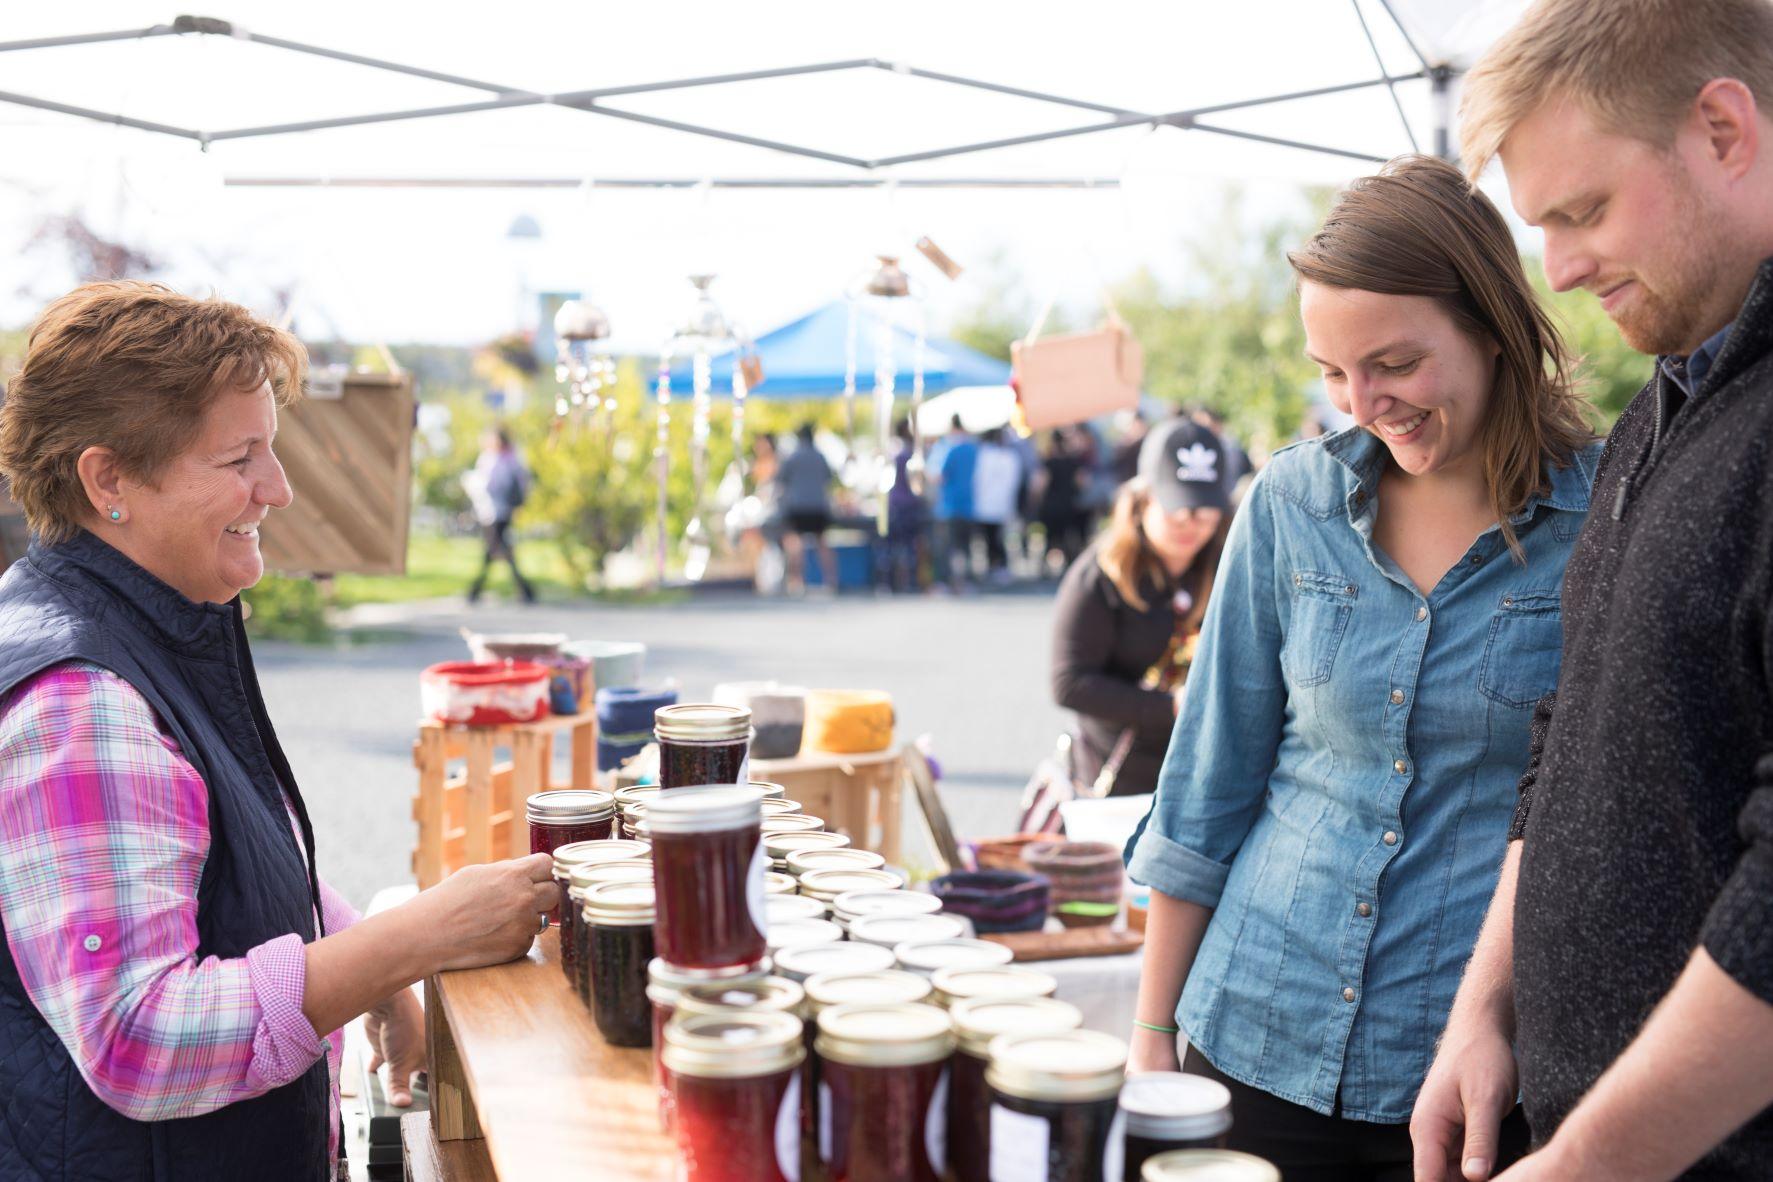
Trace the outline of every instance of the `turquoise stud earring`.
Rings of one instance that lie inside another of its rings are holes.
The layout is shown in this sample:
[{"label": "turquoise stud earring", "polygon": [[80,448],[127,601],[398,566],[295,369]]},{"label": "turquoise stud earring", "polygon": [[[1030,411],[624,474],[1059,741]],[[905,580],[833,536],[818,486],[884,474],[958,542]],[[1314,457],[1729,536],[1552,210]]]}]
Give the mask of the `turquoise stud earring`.
[{"label": "turquoise stud earring", "polygon": [[119,522],[122,518],[122,512],[114,508],[111,509],[109,514],[110,518],[113,522]]}]

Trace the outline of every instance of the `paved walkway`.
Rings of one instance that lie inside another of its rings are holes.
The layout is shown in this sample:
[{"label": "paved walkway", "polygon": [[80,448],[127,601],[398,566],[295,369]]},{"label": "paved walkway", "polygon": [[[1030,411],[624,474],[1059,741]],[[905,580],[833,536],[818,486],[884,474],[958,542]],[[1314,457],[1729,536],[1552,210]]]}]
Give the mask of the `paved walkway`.
[{"label": "paved walkway", "polygon": [[1047,694],[1051,589],[975,597],[783,601],[719,594],[665,607],[543,606],[528,608],[484,603],[474,610],[435,604],[384,613],[368,642],[321,648],[259,642],[254,651],[270,708],[315,820],[322,873],[359,906],[383,886],[408,881],[414,832],[409,803],[417,782],[409,753],[418,714],[418,674],[427,664],[466,657],[460,627],[489,631],[560,631],[576,638],[638,640],[649,645],[648,678],[675,678],[687,700],[708,694],[718,681],[773,679],[813,687],[880,688],[896,698],[902,738],[930,732],[946,774],[943,796],[961,837],[1006,833],[1014,827],[1019,789],[1068,720]]}]

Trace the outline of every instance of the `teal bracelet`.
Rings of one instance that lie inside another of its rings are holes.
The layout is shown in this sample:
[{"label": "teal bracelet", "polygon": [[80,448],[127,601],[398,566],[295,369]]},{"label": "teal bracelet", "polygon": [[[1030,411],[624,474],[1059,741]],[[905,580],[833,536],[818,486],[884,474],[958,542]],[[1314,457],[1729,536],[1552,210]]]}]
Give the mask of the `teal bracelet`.
[{"label": "teal bracelet", "polygon": [[1135,1020],[1134,1025],[1141,1028],[1155,1032],[1161,1033],[1172,1034],[1180,1033],[1179,1027],[1152,1024],[1137,1020]]}]

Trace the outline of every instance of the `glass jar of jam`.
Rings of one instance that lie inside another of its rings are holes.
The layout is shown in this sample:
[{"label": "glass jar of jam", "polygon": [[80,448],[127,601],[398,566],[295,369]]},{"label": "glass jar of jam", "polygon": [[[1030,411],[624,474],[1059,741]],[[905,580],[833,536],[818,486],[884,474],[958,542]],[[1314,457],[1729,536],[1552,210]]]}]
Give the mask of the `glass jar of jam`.
[{"label": "glass jar of jam", "polygon": [[641,832],[646,816],[648,805],[644,803],[631,803],[620,808],[621,835],[628,838],[636,838]]},{"label": "glass jar of jam", "polygon": [[1198,1149],[1165,1152],[1147,1160],[1143,1166],[1140,1182],[1281,1182],[1283,1176],[1275,1166],[1253,1155],[1226,1150]]},{"label": "glass jar of jam", "polygon": [[800,814],[804,811],[800,803],[781,798],[765,800],[762,807],[765,817]]},{"label": "glass jar of jam", "polygon": [[[892,969],[894,964],[890,950],[845,941],[796,945],[782,949],[774,958],[778,975],[803,983],[813,976],[833,972],[856,973],[872,973]],[[911,1000],[923,1000],[921,996]]]},{"label": "glass jar of jam", "polygon": [[850,939],[891,948],[907,943],[926,943],[930,941],[963,938],[968,935],[968,925],[960,917],[944,914],[922,914],[918,915],[877,915],[861,917],[852,922],[848,929]]},{"label": "glass jar of jam", "polygon": [[1010,1000],[1051,997],[1057,988],[1057,980],[1049,974],[1035,969],[1013,965],[982,968],[950,967],[936,970],[931,976],[935,1000],[946,1008],[951,1008],[960,1001],[977,999]]},{"label": "glass jar of jam", "polygon": [[575,937],[578,921],[577,909],[569,905],[568,892],[572,885],[571,874],[577,867],[647,856],[649,848],[642,843],[619,840],[598,840],[572,843],[554,849],[553,878],[560,890],[559,943],[563,971],[570,980],[574,972]]},{"label": "glass jar of jam", "polygon": [[661,791],[657,784],[629,786],[616,791],[615,797],[621,837],[634,838],[634,828],[637,822],[644,817],[646,807]]},{"label": "glass jar of jam", "polygon": [[946,1100],[948,1061],[955,1043],[947,1013],[935,1007],[918,1004],[863,1003],[833,1005],[819,1013],[815,1050],[818,1060],[817,1138],[820,1158],[829,1178],[853,1182],[939,1182],[946,1169]]},{"label": "glass jar of jam", "polygon": [[766,895],[765,908],[766,919],[770,924],[791,919],[823,919],[828,917],[828,907],[820,901],[796,894]]},{"label": "glass jar of jam", "polygon": [[[949,1011],[958,1040],[952,1063],[948,1107],[949,1160],[954,1182],[986,1182],[994,1176],[990,1169],[990,1097],[986,1083],[989,1049],[992,1040],[1007,1033],[1058,1033],[1079,1028],[1083,1017],[1075,1006],[1045,998],[998,999],[984,998],[958,1001]],[[1113,1177],[1103,1182],[1119,1182]]]},{"label": "glass jar of jam", "polygon": [[651,1008],[647,999],[648,967],[654,955],[653,925],[655,913],[655,893],[651,882],[614,882],[597,885],[587,892],[582,916],[588,932],[585,966],[589,989],[589,1004],[598,1029],[611,1046],[647,1047],[651,1040]]},{"label": "glass jar of jam", "polygon": [[872,851],[850,848],[817,848],[796,850],[788,853],[785,858],[788,873],[797,877],[814,870],[847,869],[882,869],[885,865],[885,857]]},{"label": "glass jar of jam", "polygon": [[766,896],[780,894],[795,894],[797,886],[797,882],[793,877],[776,871],[766,871],[764,878],[764,888]]},{"label": "glass jar of jam", "polygon": [[778,975],[767,975],[760,978],[748,978],[742,981],[717,981],[694,984],[679,990],[675,1010],[679,1014],[697,1014],[718,1012],[724,1010],[763,1010],[800,1015],[806,999],[802,984]]},{"label": "glass jar of jam", "polygon": [[843,939],[842,930],[834,923],[826,919],[812,918],[791,918],[768,924],[767,947],[772,956],[786,949],[803,945],[838,942]]},{"label": "glass jar of jam", "polygon": [[[614,804],[611,794],[600,791],[567,789],[541,792],[530,796],[526,802],[531,854],[552,853],[559,847],[570,844],[609,839],[612,835]],[[558,906],[549,912],[550,920],[559,922]]]},{"label": "glass jar of jam", "polygon": [[671,965],[686,968],[718,968],[756,963],[766,952],[763,878],[767,861],[759,837],[759,797],[755,789],[736,785],[662,794],[649,809],[647,823],[652,835],[655,882],[658,889],[658,954]]},{"label": "glass jar of jam", "polygon": [[562,946],[570,938],[573,947],[571,968],[568,975],[576,992],[589,1006],[590,984],[588,972],[588,957],[589,931],[584,922],[583,913],[586,895],[593,888],[606,882],[652,882],[651,860],[633,859],[596,863],[576,867],[572,872],[568,894],[569,902],[561,927]]},{"label": "glass jar of jam", "polygon": [[655,714],[655,736],[659,750],[659,784],[664,789],[711,785],[746,785],[749,779],[749,750],[751,735],[751,713],[747,708],[709,704],[680,704],[658,708]]},{"label": "glass jar of jam", "polygon": [[839,896],[832,903],[832,915],[845,929],[858,918],[875,915],[912,915],[933,914],[942,910],[942,902],[934,896],[924,892],[904,889],[886,888],[885,889],[852,891]]},{"label": "glass jar of jam", "polygon": [[787,800],[785,787],[778,783],[763,781],[748,781],[748,786],[761,790],[765,800]]},{"label": "glass jar of jam", "polygon": [[807,872],[796,879],[799,893],[830,904],[840,895],[851,891],[870,889],[897,889],[904,885],[896,874],[886,870],[844,869],[840,870],[816,870]]},{"label": "glass jar of jam", "polygon": [[786,858],[791,853],[803,850],[847,847],[851,840],[843,835],[820,831],[767,834],[763,839],[766,852],[771,861],[771,867],[778,872],[787,872]]},{"label": "glass jar of jam", "polygon": [[809,1165],[809,1175],[816,1177],[819,1160],[819,1060],[813,1052],[819,1014],[832,1006],[857,1003],[884,1004],[911,1004],[923,1002],[929,995],[928,980],[889,968],[875,969],[863,959],[876,947],[845,942],[834,944],[810,945],[782,952],[789,963],[780,967],[782,974],[791,976],[802,968],[816,970],[802,982],[808,994],[805,1006],[807,1058],[803,1067],[803,1158]]},{"label": "glass jar of jam", "polygon": [[985,1080],[990,1094],[989,1175],[1038,1182],[1094,1182],[1121,1177],[1121,1148],[1115,1127],[1127,1056],[1127,1045],[1116,1037],[1095,1031],[1075,1030],[1055,1033],[1009,1033],[992,1040]]},{"label": "glass jar of jam", "polygon": [[1175,1072],[1153,1072],[1131,1076],[1124,1082],[1119,1102],[1124,1125],[1124,1182],[1139,1182],[1142,1165],[1152,1157],[1170,1150],[1223,1148],[1232,1123],[1231,1094],[1224,1085],[1206,1077]]},{"label": "glass jar of jam", "polygon": [[1013,953],[1005,945],[980,939],[955,938],[932,941],[909,942],[895,946],[894,953],[901,968],[927,976],[942,968],[956,967],[979,968],[1005,966],[1013,959]]},{"label": "glass jar of jam", "polygon": [[771,971],[771,963],[767,958],[753,966],[745,966],[738,970],[723,970],[727,975],[717,976],[705,971],[677,969],[656,958],[649,963],[647,997],[651,1012],[651,1031],[653,1078],[659,1094],[659,1113],[662,1130],[670,1132],[673,1126],[669,1081],[662,1062],[665,1028],[675,1013],[678,999],[684,989],[709,984],[743,985],[763,981]]},{"label": "glass jar of jam", "polygon": [[794,832],[822,832],[825,828],[824,819],[801,813],[765,817],[762,823],[762,831],[766,834],[774,834]]},{"label": "glass jar of jam", "polygon": [[798,1019],[785,1013],[753,1010],[726,1010],[712,1013],[679,1013],[666,1028],[663,1059],[671,1084],[676,1138],[683,1182],[799,1182],[801,1175],[799,1124],[799,1067],[805,1055]]}]

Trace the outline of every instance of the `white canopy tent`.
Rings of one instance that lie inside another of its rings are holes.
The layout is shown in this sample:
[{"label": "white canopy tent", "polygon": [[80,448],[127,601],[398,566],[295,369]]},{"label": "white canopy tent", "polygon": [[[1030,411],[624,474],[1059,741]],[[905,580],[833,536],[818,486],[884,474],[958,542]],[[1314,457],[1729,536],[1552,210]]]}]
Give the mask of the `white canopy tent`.
[{"label": "white canopy tent", "polygon": [[[1345,181],[1382,157],[1433,144],[1438,107],[1429,80],[1373,84],[1463,64],[1521,7],[1517,0],[1473,6],[1452,0],[1261,0],[1241,6],[1141,3],[1020,10],[908,0],[846,27],[817,3],[598,7],[520,0],[499,7],[434,5],[419,25],[406,9],[322,1],[299,9],[238,0],[225,15],[264,40],[191,33],[6,52],[6,97],[31,97],[175,128],[239,130],[464,104],[455,114],[214,141],[206,154],[193,141],[18,105],[1,108],[0,224],[20,225],[22,207],[81,207],[117,237],[204,243],[219,287],[274,260],[353,330],[371,304],[384,322],[439,324],[448,337],[481,272],[523,266],[529,288],[619,288],[641,314],[617,312],[618,330],[651,342],[668,323],[649,309],[680,307],[680,275],[695,266],[722,270],[729,304],[764,322],[839,284],[875,247],[929,232],[965,262],[1013,241],[1036,286],[1077,289],[1085,272],[1108,278],[1149,256],[1225,177],[1259,188]],[[72,10],[9,13],[0,38],[14,42],[65,36],[74,16],[90,31],[142,28],[143,5],[97,2]],[[592,118],[569,104],[517,100],[761,70],[749,80],[597,98],[625,117]],[[954,192],[956,181],[1078,180],[1117,191]],[[423,192],[345,187],[357,180],[442,181],[530,187]],[[284,40],[416,67],[415,74],[289,51]],[[548,232],[540,247],[502,241],[514,213],[532,213]],[[882,190],[756,191],[758,182],[849,185],[885,181]],[[690,124],[815,153],[802,155],[682,130]],[[247,187],[270,178],[333,181],[331,190]],[[770,75],[777,66],[866,61],[856,69]],[[346,279],[369,264],[388,277],[374,294]],[[1224,109],[1225,103],[1281,94],[1310,94],[1293,102]],[[1341,146],[1355,158],[1296,150],[1274,140]],[[664,193],[622,187],[642,179],[693,186]],[[1108,108],[1094,113],[1029,97],[1030,92]],[[1119,121],[1115,128],[1043,139],[1055,130]],[[460,79],[492,79],[493,89],[465,94]],[[923,75],[877,68],[873,62],[911,62]],[[1000,145],[955,156],[928,154],[982,144]],[[1226,134],[1182,130],[1190,118]]]}]

